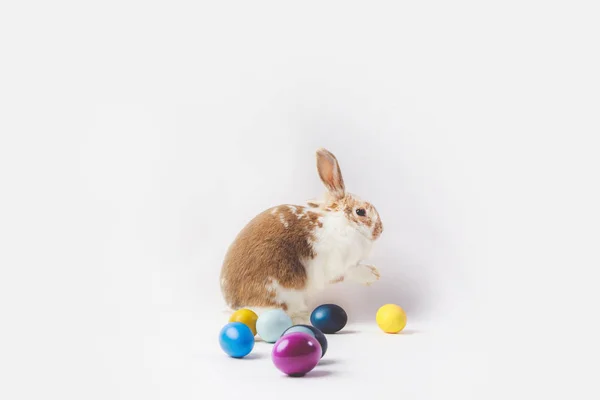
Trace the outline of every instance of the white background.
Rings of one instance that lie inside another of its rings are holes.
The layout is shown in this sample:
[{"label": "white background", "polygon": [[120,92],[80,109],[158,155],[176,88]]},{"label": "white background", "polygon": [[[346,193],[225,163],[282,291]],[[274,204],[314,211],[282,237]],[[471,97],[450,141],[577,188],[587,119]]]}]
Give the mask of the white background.
[{"label": "white background", "polygon": [[[597,368],[594,306],[598,306],[599,182],[600,78],[598,7],[592,1],[320,2],[148,2],[122,1],[90,2],[3,2],[0,8],[0,268],[1,398],[122,399],[169,399],[346,397],[355,392],[363,398],[480,398],[535,396],[548,393],[576,398],[594,397],[588,386]],[[253,215],[274,204],[303,202],[324,192],[315,170],[314,150],[322,145],[337,155],[349,190],[376,204],[386,228],[371,258],[383,276],[370,288],[341,284],[314,300],[341,303],[351,315],[346,335],[332,336],[327,360],[305,379],[285,379],[271,364],[266,343],[257,343],[253,356],[244,361],[228,359],[217,346],[217,333],[226,320],[217,282],[221,259],[234,236]],[[388,336],[378,331],[373,319],[378,306],[390,302],[404,306],[410,320],[404,335]]]}]

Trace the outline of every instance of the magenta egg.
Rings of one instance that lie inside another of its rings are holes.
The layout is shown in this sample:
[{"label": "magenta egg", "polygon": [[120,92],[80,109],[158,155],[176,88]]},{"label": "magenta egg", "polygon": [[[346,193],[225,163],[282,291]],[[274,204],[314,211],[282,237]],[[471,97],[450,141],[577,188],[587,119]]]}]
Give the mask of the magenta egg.
[{"label": "magenta egg", "polygon": [[303,332],[294,332],[285,335],[279,338],[274,345],[272,351],[272,361],[278,369],[289,376],[298,377],[303,376],[314,368],[318,363],[322,354],[321,346],[317,339],[313,336]]}]

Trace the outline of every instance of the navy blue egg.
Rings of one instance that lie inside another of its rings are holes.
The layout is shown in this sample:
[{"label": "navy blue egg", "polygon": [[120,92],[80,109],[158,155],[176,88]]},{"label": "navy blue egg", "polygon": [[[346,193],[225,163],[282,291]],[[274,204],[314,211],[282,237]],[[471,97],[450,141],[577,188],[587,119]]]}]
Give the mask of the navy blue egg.
[{"label": "navy blue egg", "polygon": [[314,309],[310,318],[311,324],[316,328],[326,334],[331,334],[340,331],[347,324],[347,315],[343,308],[334,304],[323,304]]}]

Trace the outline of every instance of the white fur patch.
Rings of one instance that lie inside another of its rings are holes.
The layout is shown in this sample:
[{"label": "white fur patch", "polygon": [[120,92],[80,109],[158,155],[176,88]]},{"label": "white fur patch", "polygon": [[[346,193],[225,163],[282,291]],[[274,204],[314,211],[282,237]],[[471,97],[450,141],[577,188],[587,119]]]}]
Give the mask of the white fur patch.
[{"label": "white fur patch", "polygon": [[277,304],[286,304],[288,308],[288,314],[293,314],[299,312],[308,311],[305,300],[305,291],[292,289],[287,289],[280,286],[277,280],[273,279],[267,286],[267,289],[270,293],[274,293],[274,299]]},{"label": "white fur patch", "polygon": [[304,217],[305,215],[305,207],[299,207],[299,208],[295,206],[288,206],[292,213],[296,215],[297,219],[300,219]]},{"label": "white fur patch", "polygon": [[320,291],[332,280],[345,275],[350,268],[355,266],[369,256],[372,246],[372,241],[361,232],[351,225],[342,211],[327,213],[319,218],[324,226],[315,228],[315,241],[311,244],[316,255],[313,259],[307,260],[306,265],[308,280],[308,290],[313,291]]},{"label": "white fur patch", "polygon": [[272,209],[271,213],[272,215],[276,215],[277,214],[278,208],[276,207]]},{"label": "white fur patch", "polygon": [[275,283],[277,282],[272,279],[270,279],[270,281],[266,286],[267,292],[274,294],[276,292],[277,288],[278,285]]},{"label": "white fur patch", "polygon": [[283,214],[279,214],[279,218],[281,222],[285,227],[286,228],[288,228],[289,224],[288,223],[285,219],[284,215]]}]

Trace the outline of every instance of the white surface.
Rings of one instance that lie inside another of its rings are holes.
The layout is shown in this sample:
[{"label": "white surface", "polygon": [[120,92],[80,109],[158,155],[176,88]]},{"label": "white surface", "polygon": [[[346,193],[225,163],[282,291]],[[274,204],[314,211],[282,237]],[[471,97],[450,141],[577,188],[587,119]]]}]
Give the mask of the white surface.
[{"label": "white surface", "polygon": [[273,345],[258,340],[251,355],[242,360],[224,358],[217,346],[207,346],[215,341],[209,334],[201,345],[196,338],[186,340],[187,344],[167,350],[162,348],[150,363],[160,377],[161,397],[172,398],[204,397],[208,386],[217,388],[217,393],[210,398],[231,398],[236,389],[253,398],[252,394],[260,394],[259,398],[272,399],[282,398],[302,399],[308,396],[323,396],[348,397],[355,395],[370,398],[405,396],[423,398],[443,398],[455,395],[464,398],[476,397],[485,387],[488,372],[484,349],[477,346],[478,336],[436,329],[429,331],[414,323],[402,335],[386,335],[373,324],[351,324],[339,333],[328,337],[329,349],[316,368],[301,379],[287,377],[275,368],[269,357]]},{"label": "white surface", "polygon": [[[1,372],[0,399],[205,399],[213,388],[223,397],[247,381],[255,386],[244,398],[311,395],[319,387],[331,397],[348,393],[418,399],[538,398],[544,394],[581,399],[594,394],[590,387],[598,354],[595,318],[599,233],[598,152],[600,75],[598,10],[595,2],[362,2],[147,2],[123,0],[95,2],[3,2],[0,8],[0,236]],[[285,380],[270,365],[263,346],[256,347],[263,358],[238,362],[222,357],[215,338],[222,321],[218,279],[220,263],[230,241],[248,219],[272,204],[304,201],[323,192],[314,165],[314,149],[328,147],[339,158],[349,190],[376,204],[386,227],[370,261],[379,268],[383,279],[371,288],[339,285],[313,301],[337,301],[348,310],[355,333],[332,338],[329,360],[315,380]],[[408,311],[410,335],[394,337],[378,335],[371,319],[379,306],[388,302],[400,304]]]}]

